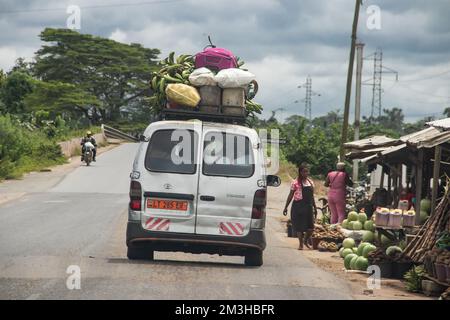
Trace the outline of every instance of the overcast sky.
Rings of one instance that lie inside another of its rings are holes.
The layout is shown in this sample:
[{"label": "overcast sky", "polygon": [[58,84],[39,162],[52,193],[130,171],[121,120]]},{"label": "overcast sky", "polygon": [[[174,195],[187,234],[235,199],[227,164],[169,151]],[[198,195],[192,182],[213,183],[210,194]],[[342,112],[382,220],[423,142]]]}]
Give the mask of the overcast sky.
[{"label": "overcast sky", "polygon": [[[19,56],[30,60],[41,44],[38,35],[45,27],[65,27],[68,16],[66,10],[68,5],[75,4],[81,7],[81,32],[110,38],[125,43],[138,42],[147,47],[160,49],[164,55],[171,51],[179,53],[197,53],[207,44],[207,35],[211,35],[217,46],[228,48],[246,61],[247,68],[256,75],[260,86],[260,91],[255,100],[265,105],[264,117],[270,116],[270,110],[281,108],[286,110],[277,115],[284,118],[293,114],[304,114],[304,104],[305,90],[296,88],[305,82],[307,76],[311,75],[313,88],[321,96],[313,96],[312,107],[313,116],[326,114],[330,110],[343,109],[354,0],[178,0],[129,0],[92,0],[50,1],[28,0],[0,0],[0,68],[8,71]],[[450,105],[450,0],[421,1],[417,0],[365,0],[361,9],[358,37],[365,44],[364,55],[369,57],[379,46],[383,51],[383,64],[399,72],[399,81],[395,82],[395,74],[383,74],[383,108],[399,107],[403,109],[408,121],[412,121],[428,116],[441,117],[443,109]],[[371,112],[372,86],[364,85],[362,95],[362,114],[367,115]],[[366,11],[373,4],[381,9],[381,29],[367,28],[367,21],[373,22],[373,14]],[[367,58],[364,62],[363,78],[369,85],[373,72],[373,62]]]}]

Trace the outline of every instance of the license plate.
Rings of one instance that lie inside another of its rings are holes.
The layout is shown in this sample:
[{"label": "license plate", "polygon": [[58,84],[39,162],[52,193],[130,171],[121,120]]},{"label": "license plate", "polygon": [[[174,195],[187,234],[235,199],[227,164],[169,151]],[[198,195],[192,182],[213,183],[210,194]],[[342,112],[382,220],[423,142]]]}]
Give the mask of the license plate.
[{"label": "license plate", "polygon": [[188,201],[170,200],[151,199],[147,199],[147,208],[152,209],[164,210],[179,211],[187,211],[188,209]]}]

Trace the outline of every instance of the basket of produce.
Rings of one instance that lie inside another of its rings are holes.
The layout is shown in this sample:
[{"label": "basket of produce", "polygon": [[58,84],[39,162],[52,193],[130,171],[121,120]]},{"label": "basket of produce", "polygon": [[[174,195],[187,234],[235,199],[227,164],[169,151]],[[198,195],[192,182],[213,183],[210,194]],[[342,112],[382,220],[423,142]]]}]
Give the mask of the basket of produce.
[{"label": "basket of produce", "polygon": [[[229,118],[241,118],[244,122],[246,118],[262,113],[262,106],[252,100],[257,92],[257,87],[254,75],[241,68],[245,63],[236,57],[237,64],[227,68],[223,64],[219,64],[218,69],[212,69],[205,65],[196,63],[196,55],[184,54],[176,57],[174,52],[171,52],[168,57],[158,63],[159,70],[153,72],[151,76],[151,82],[152,96],[148,98],[148,102],[151,106],[154,113],[159,113],[162,117],[167,116],[174,119],[174,112],[180,111],[193,111],[197,115],[189,115],[190,118],[195,117],[200,118],[204,112],[210,120],[213,113],[218,116],[216,121],[225,121]],[[184,116],[185,112],[179,112],[180,117]]]},{"label": "basket of produce", "polygon": [[328,226],[320,225],[316,225],[314,231],[312,235],[312,238],[316,238],[316,239],[325,241],[326,242],[331,242],[336,244],[340,244],[344,240],[344,236],[340,231],[336,230],[331,230]]},{"label": "basket of produce", "polygon": [[415,211],[413,210],[408,210],[403,216],[402,223],[403,227],[414,227],[415,225]]},{"label": "basket of produce", "polygon": [[337,245],[333,242],[320,241],[320,242],[318,245],[318,250],[321,251],[337,252],[338,250],[338,249]]},{"label": "basket of produce", "polygon": [[387,226],[391,228],[397,229],[401,228],[402,224],[402,212],[400,209],[396,209],[389,213],[389,217]]},{"label": "basket of produce", "polygon": [[389,217],[390,213],[389,209],[385,208],[377,208],[376,214],[375,217],[375,224],[382,227],[385,226],[387,226],[389,222]]}]

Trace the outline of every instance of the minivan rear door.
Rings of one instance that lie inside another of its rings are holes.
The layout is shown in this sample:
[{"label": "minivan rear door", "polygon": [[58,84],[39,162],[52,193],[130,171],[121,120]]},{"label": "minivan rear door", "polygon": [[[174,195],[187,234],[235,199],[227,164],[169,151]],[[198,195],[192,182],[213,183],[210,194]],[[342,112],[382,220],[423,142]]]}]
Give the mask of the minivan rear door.
[{"label": "minivan rear door", "polygon": [[258,167],[254,165],[258,154],[255,147],[257,143],[257,136],[248,134],[248,129],[240,130],[236,127],[227,128],[204,123],[201,147],[202,161],[201,169],[199,173],[199,182],[197,206],[196,234],[229,236],[230,237],[241,237],[247,235],[250,229],[252,212],[253,198],[258,182]]},{"label": "minivan rear door", "polygon": [[149,140],[143,161],[145,169],[141,179],[144,199],[144,206],[141,216],[142,227],[149,231],[185,233],[193,234],[195,230],[195,216],[197,208],[197,191],[199,175],[198,170],[199,157],[198,146],[202,131],[202,126],[193,122],[161,122],[160,124],[156,123],[151,132],[146,133]]}]

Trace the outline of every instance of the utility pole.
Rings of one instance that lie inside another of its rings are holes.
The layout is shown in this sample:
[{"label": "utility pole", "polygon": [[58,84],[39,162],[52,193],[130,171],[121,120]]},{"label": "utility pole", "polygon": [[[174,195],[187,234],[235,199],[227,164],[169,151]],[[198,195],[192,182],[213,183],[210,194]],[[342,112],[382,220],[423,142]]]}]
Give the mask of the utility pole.
[{"label": "utility pole", "polygon": [[348,129],[349,115],[350,104],[353,70],[355,51],[355,46],[357,35],[357,31],[361,1],[362,0],[355,0],[355,8],[353,24],[352,28],[351,45],[350,55],[349,62],[347,78],[346,91],[345,103],[344,110],[344,116],[343,123],[341,140],[340,157],[340,161],[344,161],[345,157],[345,152],[344,145],[347,140]]},{"label": "utility pole", "polygon": [[[321,96],[321,94],[316,92],[312,90],[312,78],[308,75],[307,80],[306,78],[306,83],[303,84],[298,86],[298,88],[304,88],[306,89],[305,98],[306,99],[300,100],[305,102],[305,106],[304,117],[309,120],[310,125],[312,121],[312,96]],[[300,101],[295,101],[296,104]]]},{"label": "utility pole", "polygon": [[372,86],[372,93],[371,116],[372,120],[376,118],[381,116],[383,108],[382,107],[382,93],[383,91],[382,86],[382,82],[383,74],[387,73],[396,74],[396,81],[398,81],[398,72],[394,70],[383,65],[383,52],[381,48],[377,48],[376,52],[367,57],[363,59],[368,60],[372,60],[373,58],[374,64],[373,77],[370,84],[366,82],[368,81],[364,81],[364,84]]},{"label": "utility pole", "polygon": [[[363,53],[364,43],[356,43],[356,56],[357,60],[356,69],[356,78],[355,101],[355,111],[354,134],[354,139],[355,141],[359,140],[360,136],[360,127],[361,93],[362,70],[363,64]],[[353,181],[355,184],[358,180],[359,174],[359,161],[354,159],[353,164]]]},{"label": "utility pole", "polygon": [[371,114],[371,118],[377,117],[381,117],[382,104],[381,100],[382,86],[382,77],[383,67],[382,63],[383,55],[381,48],[378,48],[374,54],[374,64],[373,85],[373,89]]},{"label": "utility pole", "polygon": [[307,118],[311,123],[312,119],[311,103],[312,87],[312,80],[310,76],[308,76],[306,82],[306,88],[305,107],[305,118]]}]

